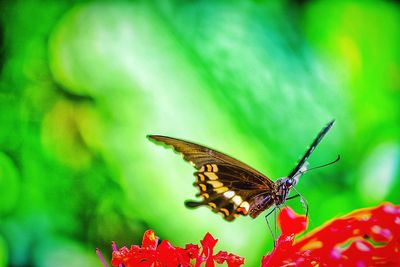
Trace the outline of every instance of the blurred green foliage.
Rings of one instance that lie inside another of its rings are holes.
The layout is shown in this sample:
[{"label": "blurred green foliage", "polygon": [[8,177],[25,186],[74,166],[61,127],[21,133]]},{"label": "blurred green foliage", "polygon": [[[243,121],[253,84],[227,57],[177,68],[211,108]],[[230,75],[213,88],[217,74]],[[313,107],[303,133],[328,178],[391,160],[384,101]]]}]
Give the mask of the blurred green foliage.
[{"label": "blurred green foliage", "polygon": [[[274,180],[288,173],[321,128],[334,117],[338,122],[309,160],[311,167],[327,163],[339,153],[343,159],[333,166],[313,171],[302,177],[297,188],[309,202],[311,229],[327,220],[355,209],[386,201],[399,202],[400,52],[400,8],[394,1],[343,2],[333,5],[328,1],[138,1],[127,2],[65,1],[49,2],[29,1],[1,1],[0,100],[0,266],[101,266],[93,250],[98,246],[107,255],[112,239],[120,245],[138,243],[145,229],[154,229],[157,235],[177,245],[198,242],[208,230],[220,240],[219,247],[244,257],[248,266],[255,266],[272,245],[263,215],[256,219],[242,218],[229,224],[205,208],[187,210],[182,201],[194,197],[192,167],[169,152],[145,140],[145,134],[162,134],[194,141],[227,153],[255,167]],[[295,200],[289,203],[302,213],[301,205]]]}]

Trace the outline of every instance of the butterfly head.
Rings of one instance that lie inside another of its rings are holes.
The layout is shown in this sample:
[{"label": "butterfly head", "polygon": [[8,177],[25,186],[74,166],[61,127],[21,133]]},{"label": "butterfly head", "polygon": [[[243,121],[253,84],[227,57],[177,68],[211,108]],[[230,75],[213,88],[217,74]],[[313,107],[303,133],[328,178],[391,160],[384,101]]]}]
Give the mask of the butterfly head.
[{"label": "butterfly head", "polygon": [[295,178],[289,177],[287,178],[285,178],[284,183],[285,183],[285,187],[288,189],[289,189],[296,185],[297,184],[297,180]]},{"label": "butterfly head", "polygon": [[297,183],[298,182],[298,178],[299,176],[295,177],[284,177],[277,180],[276,183],[278,189],[289,190],[294,187]]}]

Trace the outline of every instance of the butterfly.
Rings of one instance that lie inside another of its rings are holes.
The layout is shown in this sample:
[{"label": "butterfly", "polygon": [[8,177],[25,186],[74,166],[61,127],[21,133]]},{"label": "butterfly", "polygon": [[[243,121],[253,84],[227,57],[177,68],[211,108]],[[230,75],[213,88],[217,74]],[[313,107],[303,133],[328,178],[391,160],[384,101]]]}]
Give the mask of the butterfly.
[{"label": "butterfly", "polygon": [[329,123],[321,130],[295,168],[291,171],[287,177],[280,178],[274,182],[263,174],[244,163],[225,154],[204,146],[183,140],[165,136],[157,135],[147,135],[150,140],[172,147],[177,152],[182,154],[184,159],[192,164],[198,170],[193,174],[197,177],[194,186],[198,187],[199,193],[195,196],[203,198],[201,201],[186,201],[185,206],[192,208],[202,206],[209,206],[213,211],[222,215],[225,220],[231,221],[241,215],[255,218],[264,211],[274,205],[279,209],[287,200],[302,195],[298,194],[296,196],[288,197],[291,189],[297,184],[300,177],[307,169],[307,160],[316,147],[334,124],[334,120]]}]

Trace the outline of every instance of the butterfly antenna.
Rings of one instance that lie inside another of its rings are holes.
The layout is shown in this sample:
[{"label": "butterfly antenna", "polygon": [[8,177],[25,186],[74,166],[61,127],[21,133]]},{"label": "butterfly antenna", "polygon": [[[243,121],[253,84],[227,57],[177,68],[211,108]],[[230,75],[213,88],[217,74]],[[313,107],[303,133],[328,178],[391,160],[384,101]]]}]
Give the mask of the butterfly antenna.
[{"label": "butterfly antenna", "polygon": [[335,163],[339,161],[341,157],[340,156],[339,154],[336,159],[331,162],[330,162],[326,164],[314,167],[301,172],[302,173],[308,172],[308,171],[324,167],[328,166]]}]

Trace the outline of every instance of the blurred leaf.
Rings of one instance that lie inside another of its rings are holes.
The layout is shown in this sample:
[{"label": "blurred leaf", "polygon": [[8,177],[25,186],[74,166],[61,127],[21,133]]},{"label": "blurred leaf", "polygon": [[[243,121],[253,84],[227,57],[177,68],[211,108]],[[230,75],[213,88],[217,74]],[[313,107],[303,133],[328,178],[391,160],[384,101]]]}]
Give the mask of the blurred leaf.
[{"label": "blurred leaf", "polygon": [[34,255],[34,262],[35,266],[42,267],[49,267],[54,266],[67,267],[74,266],[78,267],[97,266],[101,264],[95,253],[93,249],[87,248],[81,244],[74,241],[70,240],[60,237],[49,238],[38,244]]},{"label": "blurred leaf", "polygon": [[0,267],[4,267],[9,266],[8,261],[8,247],[6,242],[2,236],[0,236]]},{"label": "blurred leaf", "polygon": [[18,174],[15,166],[11,159],[4,154],[0,152],[0,204],[1,202],[0,209],[0,216],[2,217],[7,215],[11,213],[15,209],[18,200],[20,196],[20,178]]}]

